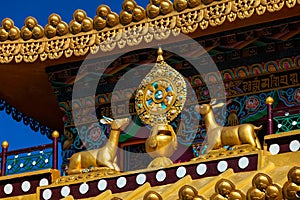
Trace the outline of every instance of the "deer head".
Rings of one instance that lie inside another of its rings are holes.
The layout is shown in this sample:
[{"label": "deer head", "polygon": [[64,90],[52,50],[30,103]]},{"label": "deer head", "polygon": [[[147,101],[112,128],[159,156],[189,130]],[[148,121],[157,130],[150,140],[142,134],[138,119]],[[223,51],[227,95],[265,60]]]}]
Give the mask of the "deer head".
[{"label": "deer head", "polygon": [[197,105],[195,106],[195,110],[202,115],[205,115],[211,111],[212,111],[212,109],[216,108],[221,107],[225,104],[223,103],[217,103],[216,99],[212,99],[210,103],[209,104],[205,104]]},{"label": "deer head", "polygon": [[103,116],[103,117],[100,121],[100,123],[105,124],[110,124],[111,128],[111,129],[116,130],[122,129],[120,130],[122,130],[128,125],[130,121],[129,117],[126,118],[116,119],[115,120],[108,117]]}]

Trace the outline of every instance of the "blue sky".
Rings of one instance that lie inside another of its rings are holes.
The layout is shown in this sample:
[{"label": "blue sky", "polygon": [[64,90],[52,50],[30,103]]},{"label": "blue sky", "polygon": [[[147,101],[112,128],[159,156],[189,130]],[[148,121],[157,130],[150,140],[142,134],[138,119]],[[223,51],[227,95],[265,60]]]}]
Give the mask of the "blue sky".
[{"label": "blue sky", "polygon": [[[92,18],[96,15],[96,9],[99,5],[104,4],[108,5],[113,11],[119,13],[122,7],[123,0],[46,0],[42,1],[34,0],[29,0],[25,1],[5,1],[0,7],[0,17],[1,21],[6,17],[10,18],[14,21],[16,26],[20,28],[23,26],[26,17],[31,16],[35,17],[38,21],[38,23],[44,27],[47,23],[48,16],[53,13],[59,14],[65,22],[69,23],[71,21],[73,12],[77,9],[82,9],[86,11],[88,16]],[[149,1],[150,0],[136,0],[137,4],[145,8]]]},{"label": "blue sky", "polygon": [[[119,13],[122,7],[122,1],[116,0],[50,0],[46,1],[34,0],[29,0],[25,1],[5,1],[0,7],[0,21],[7,17],[12,19],[17,27],[21,29],[27,16],[31,16],[35,17],[40,25],[44,27],[47,23],[48,16],[53,13],[59,14],[65,22],[69,23],[71,21],[73,13],[76,9],[82,9],[86,11],[88,16],[92,18],[95,16],[97,7],[102,4],[108,5],[115,12]],[[19,123],[13,120],[11,116],[6,114],[5,111],[0,111],[0,142],[7,140],[9,143],[9,150],[11,150],[51,143],[51,141],[45,136],[39,133],[33,131],[27,126],[26,126],[21,122]],[[144,9],[149,2],[149,0],[136,0],[136,3],[144,7]]]}]

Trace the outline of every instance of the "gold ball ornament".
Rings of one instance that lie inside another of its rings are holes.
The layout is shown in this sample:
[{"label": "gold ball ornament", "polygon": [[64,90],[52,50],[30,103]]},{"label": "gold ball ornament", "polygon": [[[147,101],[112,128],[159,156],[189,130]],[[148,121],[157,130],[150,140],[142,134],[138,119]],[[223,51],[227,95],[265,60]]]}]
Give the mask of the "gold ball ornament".
[{"label": "gold ball ornament", "polygon": [[60,36],[62,36],[68,33],[68,24],[67,26],[66,22],[60,22],[57,26],[57,34]]},{"label": "gold ball ornament", "polygon": [[61,17],[57,14],[54,13],[52,14],[48,17],[48,23],[53,26],[55,27],[56,26],[60,23],[58,22],[61,22]]},{"label": "gold ball ornament", "polygon": [[14,24],[13,20],[10,19],[10,18],[6,18],[2,20],[2,28],[6,29],[4,30],[10,30],[13,26],[14,28]]},{"label": "gold ball ornament", "polygon": [[51,38],[55,36],[56,36],[56,28],[53,26],[49,24],[47,25],[46,26],[44,30],[46,31],[44,31],[46,36],[46,37]]},{"label": "gold ball ornament", "polygon": [[16,40],[20,38],[20,30],[16,27],[14,27],[10,29],[9,34],[9,38],[12,40]]},{"label": "gold ball ornament", "polygon": [[3,141],[2,144],[2,148],[7,148],[9,145],[10,144],[6,141]]},{"label": "gold ball ornament", "polygon": [[270,96],[266,98],[266,102],[267,104],[272,105],[274,103],[274,99]]},{"label": "gold ball ornament", "polygon": [[73,17],[77,22],[81,22],[87,17],[86,12],[80,9],[79,9],[75,11],[73,15]]},{"label": "gold ball ornament", "polygon": [[57,131],[53,131],[52,136],[54,138],[58,138],[59,136],[59,132]]},{"label": "gold ball ornament", "polygon": [[98,6],[98,7],[96,11],[97,16],[104,17],[106,17],[110,12],[111,14],[111,9],[106,5],[102,5]]},{"label": "gold ball ornament", "polygon": [[100,30],[106,27],[106,20],[99,16],[95,16],[93,21],[94,27],[95,29],[99,31]]},{"label": "gold ball ornament", "polygon": [[8,39],[8,33],[4,28],[0,28],[0,41],[4,41]]},{"label": "gold ball ornament", "polygon": [[32,31],[27,27],[24,26],[21,30],[21,36],[24,40],[28,40],[31,39],[32,35]]},{"label": "gold ball ornament", "polygon": [[30,29],[32,29],[38,24],[36,19],[33,17],[28,17],[25,19],[24,26]]}]

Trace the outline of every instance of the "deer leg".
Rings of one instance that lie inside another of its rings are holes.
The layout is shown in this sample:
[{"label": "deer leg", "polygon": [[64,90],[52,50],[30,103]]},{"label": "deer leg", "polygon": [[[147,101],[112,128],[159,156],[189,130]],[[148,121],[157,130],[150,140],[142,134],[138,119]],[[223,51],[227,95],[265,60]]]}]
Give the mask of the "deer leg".
[{"label": "deer leg", "polygon": [[105,166],[111,169],[114,169],[114,166],[112,162],[108,161],[104,161],[103,163],[102,161],[103,166]]},{"label": "deer leg", "polygon": [[81,154],[77,153],[75,154],[69,159],[70,161],[68,168],[68,174],[77,174],[82,172],[81,165]]},{"label": "deer leg", "polygon": [[114,168],[116,171],[120,171],[120,169],[118,165],[117,164],[117,156],[115,156],[113,163]]}]

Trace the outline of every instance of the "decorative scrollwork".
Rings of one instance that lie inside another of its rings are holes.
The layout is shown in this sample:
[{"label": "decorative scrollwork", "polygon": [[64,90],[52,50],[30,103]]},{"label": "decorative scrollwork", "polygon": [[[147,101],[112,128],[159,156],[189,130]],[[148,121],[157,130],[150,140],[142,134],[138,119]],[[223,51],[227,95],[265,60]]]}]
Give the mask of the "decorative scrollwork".
[{"label": "decorative scrollwork", "polygon": [[241,19],[248,18],[252,16],[255,11],[255,9],[260,3],[260,1],[254,0],[241,0],[237,1],[237,0],[232,3],[232,11],[237,14],[237,16]]},{"label": "decorative scrollwork", "polygon": [[212,26],[215,26],[223,24],[226,19],[226,16],[230,13],[231,9],[231,2],[224,2],[224,3],[213,5],[204,9],[204,20],[210,22],[208,23]]},{"label": "decorative scrollwork", "polygon": [[203,18],[203,10],[198,10],[200,11],[196,11],[182,14],[177,16],[176,24],[181,30],[184,34],[186,34],[194,32],[198,27],[198,22],[202,20]]},{"label": "decorative scrollwork", "polygon": [[2,111],[9,115],[11,115],[13,119],[19,122],[23,121],[24,125],[29,126],[32,130],[36,132],[39,131],[44,135],[47,135],[48,139],[52,139],[51,133],[52,135],[53,130],[50,129],[50,128],[43,125],[33,119],[26,116],[15,108],[7,103],[7,102],[1,99],[0,100],[0,111]]},{"label": "decorative scrollwork", "polygon": [[[112,12],[108,6],[104,5],[100,5],[96,11],[96,15],[93,20],[86,15],[85,11],[81,10],[76,10],[69,25],[61,20],[60,16],[56,14],[50,15],[45,29],[38,25],[36,19],[29,17],[25,20],[25,25],[21,31],[16,27],[11,19],[5,18],[0,29],[0,40],[1,44],[0,55],[0,63],[9,63],[13,61],[19,62],[23,61],[28,62],[35,62],[39,56],[41,61],[48,59],[58,59],[64,54],[67,58],[73,55],[81,56],[88,52],[95,53],[99,51],[111,51],[117,46],[122,49],[127,45],[131,46],[139,44],[143,40],[148,43],[154,39],[158,40],[167,39],[170,35],[177,36],[181,33],[188,34],[196,31],[199,26],[203,30],[211,26],[218,26],[223,24],[227,18],[228,22],[233,22],[238,18],[243,19],[251,17],[255,10],[258,15],[263,15],[266,11],[272,12],[281,10],[285,4],[289,8],[295,7],[296,3],[300,4],[300,0],[231,0],[227,1],[199,0],[176,0],[173,5],[170,0],[151,0],[145,11],[144,9],[136,4],[134,0],[125,0],[123,4],[123,9],[120,14],[120,19],[117,13]],[[22,41],[16,41],[22,34]],[[151,20],[144,20],[147,16]],[[125,26],[120,26],[120,20],[123,25]],[[87,42],[87,38],[92,39]],[[69,30],[72,34],[68,34]]]},{"label": "decorative scrollwork", "polygon": [[[258,7],[259,10],[263,9],[262,10],[264,14],[265,10],[266,9],[270,12],[278,11],[281,10],[285,3],[284,0],[261,0],[260,3],[261,3],[260,7]],[[260,8],[261,7],[263,8]]]}]

